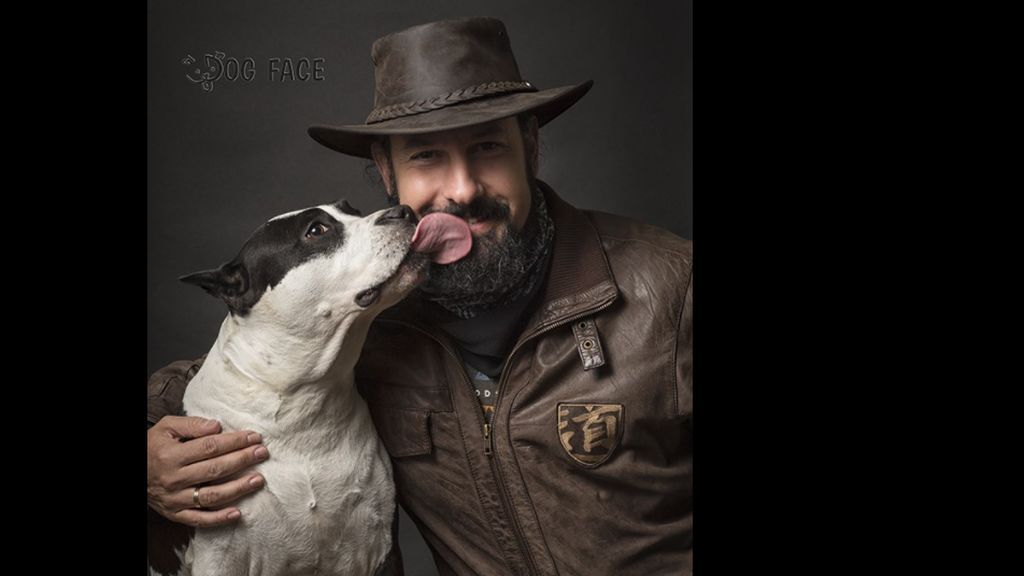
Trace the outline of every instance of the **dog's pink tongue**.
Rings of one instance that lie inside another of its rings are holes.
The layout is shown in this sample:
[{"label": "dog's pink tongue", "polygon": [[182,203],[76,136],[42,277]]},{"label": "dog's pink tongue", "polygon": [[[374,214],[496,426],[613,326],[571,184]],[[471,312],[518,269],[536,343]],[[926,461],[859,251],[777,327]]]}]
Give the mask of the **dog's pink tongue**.
[{"label": "dog's pink tongue", "polygon": [[456,261],[466,256],[472,247],[472,238],[469,226],[464,220],[450,214],[439,212],[434,212],[422,217],[413,235],[411,249],[417,252],[430,254],[432,261],[441,264],[448,264]]}]

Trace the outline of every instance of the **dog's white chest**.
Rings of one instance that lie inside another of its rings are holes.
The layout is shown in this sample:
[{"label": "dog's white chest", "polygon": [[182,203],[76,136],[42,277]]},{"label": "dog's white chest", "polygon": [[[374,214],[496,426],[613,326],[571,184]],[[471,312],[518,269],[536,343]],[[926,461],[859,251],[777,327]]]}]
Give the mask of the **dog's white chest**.
[{"label": "dog's white chest", "polygon": [[[390,530],[394,512],[394,492],[389,465],[384,454],[370,449],[356,459],[339,457],[329,461],[324,460],[301,462],[291,458],[276,456],[257,468],[266,477],[266,487],[238,504],[243,516],[238,525],[210,530],[197,530],[193,543],[194,574],[372,574],[391,548]],[[277,453],[272,444],[267,447]]]},{"label": "dog's white chest", "polygon": [[[328,422],[338,421],[338,428],[317,428],[281,439],[265,431],[265,442],[272,457],[255,468],[267,479],[264,488],[238,502],[243,517],[237,524],[220,528],[197,530],[184,560],[194,575],[302,574],[369,575],[382,562],[391,548],[391,526],[395,510],[394,488],[388,456],[375,431],[364,402],[355,394],[344,418],[327,418]],[[235,421],[223,414],[206,414],[200,397],[187,398],[186,407],[190,414],[219,419],[229,429],[273,430],[273,426],[256,422]]]}]

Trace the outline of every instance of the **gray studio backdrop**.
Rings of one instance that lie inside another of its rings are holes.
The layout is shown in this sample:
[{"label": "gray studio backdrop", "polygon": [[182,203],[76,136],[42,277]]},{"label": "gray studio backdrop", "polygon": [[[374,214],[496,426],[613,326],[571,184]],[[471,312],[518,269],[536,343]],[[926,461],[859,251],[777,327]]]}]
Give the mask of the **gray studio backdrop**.
[{"label": "gray studio backdrop", "polygon": [[[148,8],[147,114],[148,374],[172,360],[197,357],[210,348],[227,309],[197,288],[175,281],[183,274],[216,266],[233,257],[254,228],[276,214],[345,197],[366,213],[386,206],[381,190],[367,178],[368,162],[338,154],[317,144],[305,133],[308,125],[361,123],[373,105],[373,71],[368,49],[375,38],[412,25],[443,18],[487,15],[505,21],[523,78],[543,89],[594,79],[591,93],[541,131],[541,176],[566,200],[579,207],[624,214],[692,239],[691,2],[594,1],[501,3],[474,1],[394,2],[341,1],[299,2],[206,1],[149,1]],[[402,545],[409,576],[436,574],[429,552],[410,520],[402,515]],[[219,77],[204,79],[195,69],[219,71]]]}]

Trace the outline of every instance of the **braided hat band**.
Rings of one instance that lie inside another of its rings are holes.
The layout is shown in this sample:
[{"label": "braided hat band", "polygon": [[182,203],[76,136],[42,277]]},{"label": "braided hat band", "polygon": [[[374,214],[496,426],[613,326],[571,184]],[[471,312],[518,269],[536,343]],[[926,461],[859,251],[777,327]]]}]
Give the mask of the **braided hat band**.
[{"label": "braided hat band", "polygon": [[458,90],[428,99],[412,102],[393,105],[373,110],[364,122],[371,124],[438,109],[492,95],[525,92],[537,92],[536,88],[526,81],[501,81],[481,84]]}]

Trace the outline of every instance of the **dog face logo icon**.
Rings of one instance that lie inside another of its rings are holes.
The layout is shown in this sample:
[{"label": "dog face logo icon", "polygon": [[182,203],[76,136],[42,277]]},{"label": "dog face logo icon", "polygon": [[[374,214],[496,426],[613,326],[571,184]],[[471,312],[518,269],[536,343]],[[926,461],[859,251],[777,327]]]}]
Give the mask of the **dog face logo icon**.
[{"label": "dog face logo icon", "polygon": [[560,403],[557,410],[558,432],[561,444],[566,453],[577,462],[588,467],[595,467],[605,462],[620,442],[624,424],[624,413],[623,406],[619,404],[582,404]]},{"label": "dog face logo icon", "polygon": [[209,54],[204,54],[204,64],[199,65],[194,57],[188,55],[182,60],[182,64],[188,68],[185,75],[191,82],[201,84],[203,90],[209,92],[213,90],[215,81],[219,80],[223,74],[224,70],[224,66],[223,61],[226,54],[217,50],[213,55]]}]

